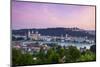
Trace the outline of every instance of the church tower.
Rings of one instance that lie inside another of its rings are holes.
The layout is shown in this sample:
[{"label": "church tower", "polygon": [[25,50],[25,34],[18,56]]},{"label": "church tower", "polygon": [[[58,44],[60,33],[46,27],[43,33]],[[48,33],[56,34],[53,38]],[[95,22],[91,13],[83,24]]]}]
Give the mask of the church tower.
[{"label": "church tower", "polygon": [[29,29],[28,32],[28,38],[30,38],[31,33]]}]

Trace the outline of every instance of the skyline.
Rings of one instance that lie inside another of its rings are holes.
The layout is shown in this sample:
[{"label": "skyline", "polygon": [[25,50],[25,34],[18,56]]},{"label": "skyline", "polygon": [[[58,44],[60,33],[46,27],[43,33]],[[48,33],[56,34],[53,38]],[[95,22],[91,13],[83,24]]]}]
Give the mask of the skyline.
[{"label": "skyline", "polygon": [[95,30],[95,6],[82,6],[76,5],[62,4],[44,3],[28,2],[24,2],[12,1],[12,29],[25,29],[29,28],[27,29],[34,28],[50,28],[61,27],[68,28],[77,27],[82,29],[91,30]]}]

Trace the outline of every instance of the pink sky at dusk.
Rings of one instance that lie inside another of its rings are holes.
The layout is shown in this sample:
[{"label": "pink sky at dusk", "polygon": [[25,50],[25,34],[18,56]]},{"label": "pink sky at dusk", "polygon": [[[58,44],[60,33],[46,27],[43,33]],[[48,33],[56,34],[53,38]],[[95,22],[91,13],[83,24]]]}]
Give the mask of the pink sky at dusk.
[{"label": "pink sky at dusk", "polygon": [[75,5],[71,5],[65,4],[67,5],[61,4],[56,4],[42,3],[26,2],[21,2],[13,1],[12,4],[12,29],[20,29],[35,28],[48,28],[55,27],[53,28],[58,27],[62,27],[66,28],[71,27],[77,27],[83,29],[91,30],[95,30],[95,6],[83,6]]}]

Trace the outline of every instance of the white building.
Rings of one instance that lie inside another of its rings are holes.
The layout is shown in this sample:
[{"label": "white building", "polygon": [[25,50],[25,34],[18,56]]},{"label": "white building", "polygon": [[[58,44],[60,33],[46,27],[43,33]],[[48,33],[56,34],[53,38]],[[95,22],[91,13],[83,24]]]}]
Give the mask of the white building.
[{"label": "white building", "polygon": [[39,35],[37,30],[34,34],[33,30],[32,32],[28,31],[28,38],[30,38],[32,40],[39,40],[41,35],[40,34]]}]

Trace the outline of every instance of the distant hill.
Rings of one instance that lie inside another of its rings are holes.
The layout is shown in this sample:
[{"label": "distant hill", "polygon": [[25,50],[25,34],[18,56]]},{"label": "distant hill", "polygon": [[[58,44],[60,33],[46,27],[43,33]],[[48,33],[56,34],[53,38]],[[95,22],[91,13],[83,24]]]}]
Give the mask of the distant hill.
[{"label": "distant hill", "polygon": [[[95,35],[94,33],[96,32],[94,31],[93,30],[90,34],[90,31],[85,30],[77,28],[50,28],[38,29],[32,28],[34,29],[24,29],[16,30],[12,30],[12,34],[19,35],[27,35],[28,31],[32,31],[30,32],[34,31],[34,34],[37,30],[39,34],[43,35],[56,36],[61,36],[61,35],[65,36],[67,34],[70,36],[85,37],[86,36],[89,38],[93,37],[94,39]],[[91,33],[93,32],[93,34]]]}]

